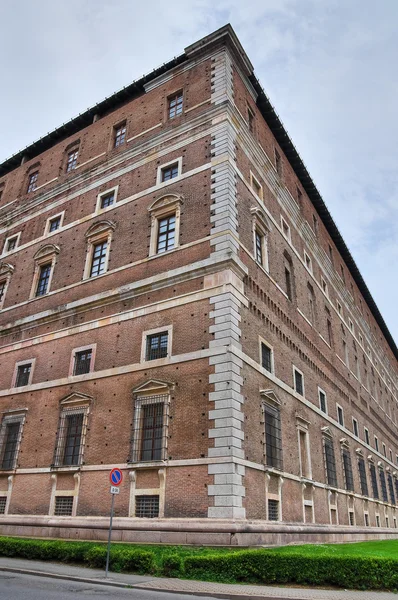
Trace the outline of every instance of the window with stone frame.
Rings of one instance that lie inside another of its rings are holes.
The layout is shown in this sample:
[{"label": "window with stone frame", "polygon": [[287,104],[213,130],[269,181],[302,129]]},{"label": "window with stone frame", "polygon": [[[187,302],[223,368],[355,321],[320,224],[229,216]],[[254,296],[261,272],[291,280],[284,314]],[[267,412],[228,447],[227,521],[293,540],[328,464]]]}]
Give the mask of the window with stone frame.
[{"label": "window with stone frame", "polygon": [[384,470],[382,466],[379,466],[379,475],[381,490],[382,494],[382,498],[384,502],[388,502],[388,497],[386,481],[385,474]]},{"label": "window with stone frame", "polygon": [[271,373],[273,373],[273,350],[269,345],[264,342],[260,341],[261,355],[261,364],[263,368],[267,371]]},{"label": "window with stone frame", "polygon": [[147,335],[146,340],[146,353],[145,360],[149,361],[167,357],[168,353],[169,331],[162,331],[151,335]]},{"label": "window with stone frame", "polygon": [[39,171],[37,170],[33,172],[28,174],[27,194],[28,193],[30,193],[36,190],[39,173]]},{"label": "window with stone frame", "polygon": [[18,233],[7,238],[5,242],[3,253],[9,253],[16,249],[18,247],[19,241],[21,234],[21,232]]},{"label": "window with stone frame", "polygon": [[294,301],[295,297],[294,269],[292,260],[289,254],[285,250],[284,255],[284,275],[285,283],[284,281],[285,291],[287,296],[290,301]]},{"label": "window with stone frame", "polygon": [[349,491],[354,491],[354,482],[352,469],[351,456],[348,448],[342,447],[342,458],[344,477],[345,485],[345,489]]},{"label": "window with stone frame", "polygon": [[297,393],[302,396],[304,396],[304,377],[302,372],[295,367],[293,365],[293,378],[294,388]]},{"label": "window with stone frame", "polygon": [[93,351],[91,347],[86,349],[74,352],[74,361],[73,374],[75,376],[89,373],[91,370],[92,359],[93,355]]},{"label": "window with stone frame", "polygon": [[0,429],[0,470],[14,470],[17,466],[18,455],[21,442],[23,426],[25,421],[26,411],[17,412],[4,413]]},{"label": "window with stone frame", "polygon": [[163,196],[150,205],[148,209],[151,219],[151,227],[150,250],[149,255],[153,256],[165,253],[178,247],[179,243],[180,220],[181,206],[183,203],[182,197],[173,194]]},{"label": "window with stone frame", "polygon": [[60,415],[53,465],[53,467],[80,467],[83,463],[83,459],[85,442],[87,431],[88,420],[92,398],[86,394],[72,393],[61,402],[60,409]]},{"label": "window with stone frame", "polygon": [[365,461],[363,457],[359,456],[358,460],[359,480],[360,478],[361,494],[364,496],[368,497],[369,495],[368,485],[367,481],[366,470]]},{"label": "window with stone frame", "polygon": [[371,478],[372,490],[372,497],[375,499],[379,499],[379,495],[377,479],[376,474],[376,469],[375,465],[371,462],[370,462],[369,466]]},{"label": "window with stone frame", "polygon": [[77,161],[79,152],[79,148],[75,147],[68,152],[66,162],[66,173],[68,173],[76,169]]},{"label": "window with stone frame", "polygon": [[326,414],[327,414],[327,402],[326,393],[320,388],[318,388],[319,405],[322,412]]},{"label": "window with stone frame", "polygon": [[48,244],[41,247],[35,254],[33,258],[35,262],[32,286],[31,289],[30,298],[39,297],[45,295],[50,291],[52,279],[56,263],[57,257],[60,251],[59,247],[53,244]]},{"label": "window with stone frame", "polygon": [[387,474],[388,487],[391,501],[391,503],[395,505],[396,503],[395,492],[394,490],[393,479],[392,475],[389,471]]},{"label": "window with stone frame", "polygon": [[109,256],[111,243],[114,231],[116,226],[113,222],[107,220],[94,223],[87,231],[85,235],[86,239],[86,258],[83,278],[86,279],[96,277],[105,273],[108,269]]},{"label": "window with stone frame", "polygon": [[126,140],[126,132],[127,126],[126,122],[123,122],[118,125],[114,126],[113,133],[113,147],[116,148],[121,146],[125,144]]},{"label": "window with stone frame", "polygon": [[274,401],[274,397],[269,393],[265,392],[261,394],[266,400],[262,405],[264,424],[264,450],[265,464],[281,471],[283,467],[282,442],[280,405]]},{"label": "window with stone frame", "polygon": [[24,361],[20,363],[17,363],[14,378],[14,383],[13,387],[23,387],[29,385],[31,382],[33,371],[33,361]]},{"label": "window with stone frame", "polygon": [[183,112],[183,90],[175,93],[171,96],[168,97],[168,118],[171,119],[181,115]]},{"label": "window with stone frame", "polygon": [[268,242],[269,233],[271,230],[271,225],[263,210],[259,207],[251,207],[253,233],[254,255],[256,262],[264,268],[268,273],[269,269]]},{"label": "window with stone frame", "polygon": [[11,279],[12,275],[14,271],[14,267],[12,265],[2,262],[4,263],[0,263],[0,310],[3,308],[6,297],[7,292]]},{"label": "window with stone frame", "polygon": [[333,439],[329,436],[323,436],[323,443],[325,462],[326,476],[327,484],[331,486],[336,488],[338,487],[337,476],[336,463],[335,456]]},{"label": "window with stone frame", "polygon": [[140,495],[135,496],[135,516],[138,518],[155,518],[159,517],[160,499],[159,494],[149,495]]}]

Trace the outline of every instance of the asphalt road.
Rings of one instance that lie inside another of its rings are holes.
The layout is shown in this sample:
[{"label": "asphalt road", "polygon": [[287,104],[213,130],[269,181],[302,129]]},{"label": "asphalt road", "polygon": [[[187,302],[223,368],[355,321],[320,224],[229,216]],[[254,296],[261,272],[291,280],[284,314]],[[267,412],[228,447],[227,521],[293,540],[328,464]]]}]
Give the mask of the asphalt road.
[{"label": "asphalt road", "polygon": [[127,589],[101,585],[54,579],[23,574],[18,574],[7,572],[0,572],[0,600],[7,600],[109,600],[128,600],[192,600],[196,598],[203,600],[211,600],[211,597],[176,594],[149,590]]}]

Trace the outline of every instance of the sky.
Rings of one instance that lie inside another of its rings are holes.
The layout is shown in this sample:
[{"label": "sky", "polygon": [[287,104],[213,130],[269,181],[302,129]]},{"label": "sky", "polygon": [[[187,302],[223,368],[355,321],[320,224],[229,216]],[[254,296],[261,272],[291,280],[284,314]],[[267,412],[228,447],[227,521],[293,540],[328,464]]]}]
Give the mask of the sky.
[{"label": "sky", "polygon": [[398,2],[394,0],[261,0],[148,0],[144,2],[128,0],[0,0],[0,65],[0,162],[92,105],[182,52],[185,47],[230,21],[255,68],[255,73],[288,131],[344,238],[393,336],[398,344],[398,141],[398,37],[396,33],[398,20]]}]

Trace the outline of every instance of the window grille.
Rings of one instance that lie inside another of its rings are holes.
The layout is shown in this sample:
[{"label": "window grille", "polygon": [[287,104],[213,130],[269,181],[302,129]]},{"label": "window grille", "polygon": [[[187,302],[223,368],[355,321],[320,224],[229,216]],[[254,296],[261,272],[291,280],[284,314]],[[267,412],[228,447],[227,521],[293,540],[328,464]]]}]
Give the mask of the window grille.
[{"label": "window grille", "polygon": [[319,394],[320,408],[322,412],[327,413],[326,402],[326,396],[324,392],[320,391],[319,390]]},{"label": "window grille", "polygon": [[294,380],[295,390],[298,394],[303,395],[303,375],[295,369],[294,372]]},{"label": "window grille", "polygon": [[343,448],[342,455],[343,461],[343,465],[345,480],[345,485],[346,489],[350,491],[354,491],[354,485],[352,469],[351,457],[349,451]]},{"label": "window grille", "polygon": [[183,95],[181,91],[174,96],[169,98],[168,106],[169,108],[169,118],[171,119],[181,114],[182,114],[183,108]]},{"label": "window grille", "polygon": [[146,347],[146,361],[155,360],[161,358],[167,357],[168,345],[168,331],[150,335],[147,336]]},{"label": "window grille", "polygon": [[68,154],[67,164],[66,171],[68,173],[75,169],[76,167],[78,155],[78,150],[74,150]]},{"label": "window grille", "polygon": [[335,456],[333,442],[330,438],[324,438],[324,445],[325,457],[326,469],[327,481],[328,485],[333,487],[337,487],[337,477]]},{"label": "window grille", "polygon": [[256,261],[261,265],[263,265],[263,247],[262,249],[263,241],[263,237],[257,230],[255,233],[255,243],[256,249],[255,247],[256,253]]},{"label": "window grille", "polygon": [[114,142],[114,146],[115,148],[120,146],[125,143],[126,133],[126,124],[123,124],[114,129],[114,136],[115,134]]},{"label": "window grille", "polygon": [[28,385],[31,371],[31,363],[28,363],[23,365],[19,365],[17,369],[17,375],[16,380],[15,387],[20,387]]},{"label": "window grille", "polygon": [[60,228],[61,218],[62,217],[57,217],[55,218],[50,220],[50,223],[49,232],[52,232],[57,230]]},{"label": "window grille", "polygon": [[349,522],[350,526],[354,526],[355,524],[354,513],[353,511],[349,511]]},{"label": "window grille", "polygon": [[388,479],[388,486],[390,494],[391,502],[392,504],[396,504],[395,493],[394,491],[393,480],[392,476],[389,472],[387,477]]},{"label": "window grille", "polygon": [[159,495],[137,495],[135,498],[135,516],[141,518],[155,518],[159,517]]},{"label": "window grille", "polygon": [[74,362],[74,366],[73,375],[80,375],[85,374],[90,372],[91,361],[92,357],[92,349],[90,349],[78,352],[75,353]]},{"label": "window grille", "polygon": [[175,247],[175,232],[176,218],[175,214],[174,214],[162,219],[159,219],[158,224],[157,249],[157,253],[162,253]]},{"label": "window grille", "polygon": [[376,473],[376,469],[374,465],[370,463],[369,468],[370,466],[371,481],[372,485],[373,497],[375,499],[379,499],[378,485],[377,482]]},{"label": "window grille", "polygon": [[282,446],[281,425],[280,412],[279,408],[264,403],[265,434],[265,459],[267,465],[278,469],[282,469]]},{"label": "window grille", "polygon": [[107,253],[107,248],[108,244],[107,241],[104,241],[94,245],[93,250],[92,260],[90,272],[90,277],[97,276],[101,274],[105,271],[105,265]]},{"label": "window grille", "polygon": [[6,286],[6,281],[2,281],[1,283],[0,281],[0,307],[1,305],[5,294]]},{"label": "window grille", "polygon": [[177,177],[179,172],[178,162],[174,164],[164,168],[162,168],[161,173],[161,182],[164,182],[172,179]]},{"label": "window grille", "polygon": [[115,193],[113,190],[112,192],[105,194],[101,197],[100,207],[103,209],[112,205],[113,205],[115,197]]},{"label": "window grille", "polygon": [[11,470],[16,468],[17,456],[22,434],[22,423],[23,417],[19,416],[17,417],[4,417],[2,423],[0,433],[0,451],[1,469],[6,470]]},{"label": "window grille", "polygon": [[368,487],[366,473],[365,463],[364,459],[360,458],[358,460],[359,476],[360,480],[361,492],[363,496],[367,496],[369,495],[368,491]]},{"label": "window grille", "polygon": [[38,171],[34,173],[32,173],[29,177],[28,184],[27,193],[29,193],[35,190],[38,178]]},{"label": "window grille", "polygon": [[54,516],[72,516],[73,506],[73,496],[55,496],[55,501]]},{"label": "window grille", "polygon": [[381,485],[382,498],[384,502],[388,502],[388,498],[386,482],[384,470],[381,467],[379,470],[380,483]]},{"label": "window grille", "polygon": [[17,237],[13,237],[7,241],[7,246],[6,251],[9,252],[10,252],[16,248],[17,244]]},{"label": "window grille", "polygon": [[1,498],[0,496],[0,514],[5,514],[7,499],[7,497],[6,496],[2,496]]},{"label": "window grille", "polygon": [[269,372],[272,372],[272,351],[268,346],[263,343],[261,343],[261,355],[262,367]]},{"label": "window grille", "polygon": [[84,440],[87,428],[87,409],[66,409],[61,412],[54,462],[54,466],[78,466],[82,464],[84,444]]},{"label": "window grille", "polygon": [[164,460],[166,452],[166,429],[168,401],[168,395],[156,395],[148,397],[137,398],[135,404],[135,410],[133,426],[132,451],[131,462],[144,462]]},{"label": "window grille", "polygon": [[36,290],[36,297],[41,296],[47,294],[52,265],[51,264],[41,265]]},{"label": "window grille", "polygon": [[268,499],[268,520],[274,521],[278,521],[279,519],[279,501],[277,500],[272,499]]}]

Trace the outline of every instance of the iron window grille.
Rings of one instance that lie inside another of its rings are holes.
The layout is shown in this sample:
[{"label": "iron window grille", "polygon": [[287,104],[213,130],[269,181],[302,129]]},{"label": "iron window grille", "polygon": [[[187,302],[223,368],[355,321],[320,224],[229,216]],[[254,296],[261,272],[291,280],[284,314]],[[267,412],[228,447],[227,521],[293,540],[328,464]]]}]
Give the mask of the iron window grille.
[{"label": "iron window grille", "polygon": [[379,499],[379,494],[377,480],[376,473],[376,469],[374,465],[370,464],[369,466],[370,470],[372,487],[373,497],[375,499]]},{"label": "iron window grille", "polygon": [[100,208],[103,209],[108,207],[114,204],[115,197],[115,193],[113,190],[112,192],[106,193],[102,196],[101,195],[100,204]]},{"label": "iron window grille", "polygon": [[324,392],[320,391],[319,390],[319,394],[320,408],[322,412],[327,413],[326,400],[326,396]]},{"label": "iron window grille", "polygon": [[366,472],[365,463],[364,459],[360,458],[358,460],[359,477],[360,479],[361,492],[363,496],[369,496],[368,487]]},{"label": "iron window grille", "polygon": [[281,423],[280,412],[279,408],[272,406],[268,404],[264,404],[263,406],[265,425],[265,459],[266,465],[277,469],[282,470],[282,446]]},{"label": "iron window grille", "polygon": [[382,498],[384,502],[388,502],[388,497],[386,481],[384,470],[381,467],[379,470],[379,474],[380,482],[381,486]]},{"label": "iron window grille", "polygon": [[135,516],[139,518],[155,518],[159,517],[159,495],[137,495],[135,498]]},{"label": "iron window grille", "polygon": [[33,173],[29,176],[27,191],[27,193],[29,193],[35,190],[37,186],[38,174],[39,174],[38,171]]},{"label": "iron window grille", "polygon": [[256,261],[261,265],[263,265],[263,237],[257,230],[255,233],[255,241]]},{"label": "iron window grille", "polygon": [[17,237],[12,237],[14,238],[10,238],[7,242],[7,246],[6,251],[9,252],[10,252],[16,248],[17,244]]},{"label": "iron window grille", "polygon": [[118,126],[114,131],[114,147],[116,148],[124,144],[126,136],[126,124],[125,124]]},{"label": "iron window grille", "polygon": [[82,375],[90,372],[91,363],[92,355],[92,349],[80,351],[75,353],[74,362],[73,375]]},{"label": "iron window grille", "polygon": [[165,167],[161,169],[161,182],[165,182],[172,179],[177,177],[179,172],[179,168],[178,163],[175,163],[175,164]]},{"label": "iron window grille", "polygon": [[93,250],[91,266],[90,271],[90,277],[97,276],[105,272],[105,266],[107,254],[108,241],[104,241],[94,245]]},{"label": "iron window grille", "polygon": [[7,502],[7,498],[6,496],[2,496],[1,498],[0,496],[0,514],[5,514],[6,506]]},{"label": "iron window grille", "polygon": [[0,465],[2,470],[12,470],[16,468],[17,457],[22,435],[22,425],[23,419],[21,416],[15,417],[10,417],[8,416],[3,419],[0,432]]},{"label": "iron window grille", "polygon": [[25,363],[27,364],[19,365],[17,368],[17,374],[16,378],[15,387],[20,387],[28,385],[31,371],[32,364],[30,363]]},{"label": "iron window grille", "polygon": [[73,510],[73,496],[56,496],[55,499],[54,516],[72,516]]},{"label": "iron window grille", "polygon": [[50,220],[50,223],[49,232],[52,232],[58,230],[60,227],[61,221],[61,217],[59,216],[60,217],[55,217],[55,218]]},{"label": "iron window grille", "polygon": [[324,444],[325,458],[327,481],[328,485],[337,488],[337,476],[335,456],[333,442],[330,438],[324,438]]},{"label": "iron window grille", "polygon": [[78,155],[78,150],[74,150],[68,153],[66,172],[68,173],[75,169],[76,167]]},{"label": "iron window grille", "polygon": [[268,520],[274,521],[278,521],[279,519],[279,501],[274,499],[268,499]]},{"label": "iron window grille", "polygon": [[299,371],[295,370],[294,371],[294,382],[295,390],[298,394],[303,395],[304,390],[303,385],[303,376]]},{"label": "iron window grille", "polygon": [[49,264],[41,265],[38,279],[37,284],[35,296],[38,297],[46,294],[48,290],[51,272],[52,265],[50,262]]},{"label": "iron window grille", "polygon": [[183,113],[183,94],[182,92],[178,92],[177,94],[169,98],[168,103],[169,120]]},{"label": "iron window grille", "polygon": [[342,453],[343,465],[345,480],[345,484],[346,490],[350,491],[354,491],[354,484],[352,468],[351,457],[349,451],[343,448]]},{"label": "iron window grille", "polygon": [[1,283],[0,281],[0,307],[1,307],[3,299],[5,294],[6,288],[6,281],[2,281]]},{"label": "iron window grille", "polygon": [[137,398],[135,402],[135,406],[132,437],[132,454],[130,462],[147,462],[164,460],[166,457],[167,435],[168,395],[162,394],[147,397]]},{"label": "iron window grille", "polygon": [[396,504],[396,502],[394,488],[392,475],[389,472],[387,477],[388,481],[388,486],[390,494],[391,502],[392,504]]},{"label": "iron window grille", "polygon": [[162,253],[174,248],[175,246],[175,237],[176,215],[174,214],[164,218],[158,220],[158,224],[157,247],[157,254]]},{"label": "iron window grille", "polygon": [[272,351],[266,344],[262,343],[261,344],[261,358],[262,366],[266,371],[271,372],[272,372]]},{"label": "iron window grille", "polygon": [[149,361],[167,357],[168,351],[168,332],[166,331],[147,336],[146,345],[146,360]]},{"label": "iron window grille", "polygon": [[64,409],[61,413],[53,466],[57,467],[68,466],[80,466],[83,461],[84,442],[87,429],[87,421],[88,409]]}]

